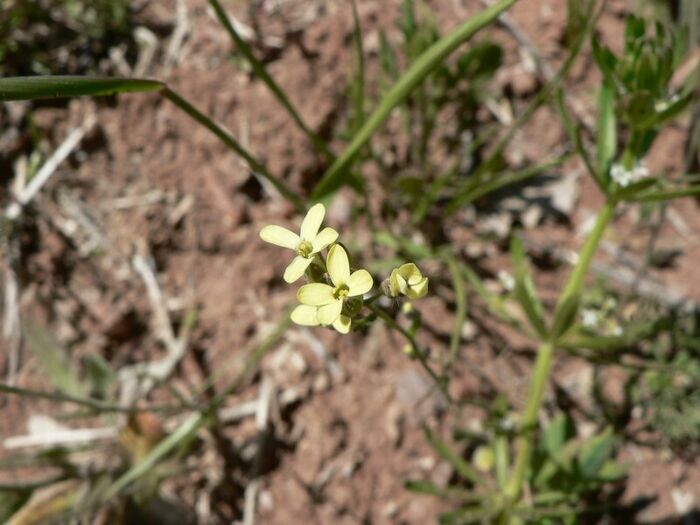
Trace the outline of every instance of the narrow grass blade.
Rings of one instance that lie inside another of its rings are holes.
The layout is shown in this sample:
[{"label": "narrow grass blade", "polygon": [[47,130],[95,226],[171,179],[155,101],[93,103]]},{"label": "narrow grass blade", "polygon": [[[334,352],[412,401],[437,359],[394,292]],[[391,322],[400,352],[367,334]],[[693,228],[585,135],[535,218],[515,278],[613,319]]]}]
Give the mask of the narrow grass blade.
[{"label": "narrow grass blade", "polygon": [[130,484],[144,476],[160,462],[177,448],[192,438],[204,427],[216,421],[215,415],[217,411],[230,395],[236,392],[250,377],[257,368],[264,357],[284,334],[291,324],[290,316],[287,314],[272,333],[249,355],[243,368],[237,375],[236,379],[225,388],[212,400],[207,408],[201,412],[190,416],[181,426],[162,441],[139,463],[135,465],[108,487],[102,495],[102,500],[106,501],[115,497]]},{"label": "narrow grass blade", "polygon": [[461,190],[457,194],[448,205],[446,211],[448,215],[454,213],[462,207],[480,198],[489,193],[505,187],[534,177],[563,164],[572,155],[566,154],[535,166],[531,166],[518,171],[502,174],[487,181],[482,183],[475,179],[470,180],[468,184]]},{"label": "narrow grass blade", "polygon": [[183,424],[162,441],[139,463],[132,467],[107,488],[103,496],[105,502],[117,496],[123,489],[152,470],[159,462],[176,448],[190,439],[203,427],[207,420],[206,416],[202,414],[194,414],[187,419]]},{"label": "narrow grass blade", "polygon": [[474,484],[483,484],[484,482],[475,469],[463,458],[458,454],[446,443],[437,438],[429,428],[425,427],[424,430],[429,443],[442,458],[452,465],[460,476]]},{"label": "narrow grass blade", "polygon": [[522,241],[517,235],[514,235],[511,244],[511,255],[513,259],[515,268],[515,296],[534,330],[544,339],[547,335],[547,330],[544,313],[544,308],[533,283],[529,266]]},{"label": "narrow grass blade", "polygon": [[629,200],[636,202],[653,202],[666,201],[678,198],[700,195],[700,185],[695,185],[689,187],[676,189],[656,191],[633,196]]},{"label": "narrow grass blade", "polygon": [[611,163],[615,158],[617,147],[617,126],[615,117],[614,98],[614,88],[612,82],[607,80],[602,83],[599,99],[599,120],[597,138],[597,174],[606,175]]},{"label": "narrow grass blade", "polygon": [[353,131],[356,131],[361,128],[365,121],[365,65],[363,40],[361,23],[357,9],[356,1],[352,0],[351,2],[354,25],[354,36],[356,71],[352,86],[352,96],[354,108]]},{"label": "narrow grass blade", "polygon": [[62,391],[74,395],[81,395],[86,389],[79,376],[77,371],[63,349],[53,339],[45,328],[33,322],[26,322],[23,326],[23,332],[29,347],[37,358],[41,366],[53,384]]},{"label": "narrow grass blade", "polygon": [[302,131],[303,131],[318,150],[325,154],[328,158],[333,159],[334,155],[322,139],[309,128],[283,90],[270,75],[263,64],[256,57],[248,43],[238,34],[226,12],[223,8],[219,0],[208,0],[215,12],[217,17],[231,37],[237,48],[244,56],[251,66],[256,75],[266,84]]},{"label": "narrow grass blade", "polygon": [[164,97],[169,100],[185,112],[196,121],[209,130],[234,152],[245,160],[251,170],[268,180],[277,190],[295,206],[297,210],[302,213],[306,211],[306,207],[302,198],[281,179],[271,174],[263,164],[259,161],[246,149],[236,140],[230,132],[197,109],[194,105],[172,90],[165,88],[161,92]]},{"label": "narrow grass blade", "polygon": [[555,97],[557,109],[559,110],[560,116],[566,132],[576,151],[583,161],[589,173],[603,192],[607,192],[607,188],[604,175],[598,173],[584,145],[582,134],[581,125],[573,119],[566,106],[563,89],[560,86],[556,91]]},{"label": "narrow grass blade", "polygon": [[0,79],[0,101],[8,101],[42,99],[60,98],[84,96],[105,96],[119,93],[159,91],[165,87],[164,83],[154,80],[99,77],[65,76],[37,76],[33,77],[9,77]]},{"label": "narrow grass blade", "polygon": [[341,156],[333,163],[315,189],[313,195],[314,200],[320,200],[339,188],[345,181],[347,169],[356,155],[388,117],[393,109],[399,104],[453,51],[477,32],[490,24],[504,11],[513,5],[518,0],[502,0],[482,11],[439,40],[429,48],[413,63],[409,69],[397,82],[385,96],[377,108],[370,116]]},{"label": "narrow grass blade", "polygon": [[[487,159],[483,161],[471,176],[474,182],[472,187],[477,187],[481,185],[484,179],[491,172],[510,143],[517,133],[529,120],[539,107],[548,102],[555,90],[559,89],[563,80],[575,62],[580,53],[587,38],[595,26],[595,22],[600,14],[594,12],[595,2],[589,2],[586,9],[588,23],[572,47],[567,58],[556,73],[538,93],[510,127],[507,132],[498,142]],[[450,213],[456,212],[459,208],[452,205]],[[563,97],[561,102],[565,104]]]}]

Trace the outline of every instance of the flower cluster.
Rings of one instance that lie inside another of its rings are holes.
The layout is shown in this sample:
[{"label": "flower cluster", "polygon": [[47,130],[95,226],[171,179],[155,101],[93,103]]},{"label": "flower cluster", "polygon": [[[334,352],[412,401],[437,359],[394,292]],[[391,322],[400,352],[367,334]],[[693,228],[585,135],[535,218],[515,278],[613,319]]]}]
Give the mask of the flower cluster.
[{"label": "flower cluster", "polygon": [[625,167],[620,164],[612,164],[610,171],[610,175],[613,181],[621,187],[626,187],[643,179],[649,177],[649,170],[643,162],[639,162],[630,170],[625,169]]},{"label": "flower cluster", "polygon": [[[291,317],[295,323],[306,326],[331,326],[344,335],[350,331],[353,319],[359,315],[365,303],[364,296],[372,289],[374,282],[370,273],[365,269],[351,270],[349,258],[345,248],[337,242],[338,233],[328,226],[321,231],[321,225],[325,216],[325,206],[316,203],[308,212],[302,222],[299,235],[278,225],[266,225],[260,232],[260,237],[266,242],[293,250],[296,255],[286,269],[283,278],[288,283],[293,283],[305,274],[309,282],[298,289],[297,296],[300,303],[292,312]],[[393,298],[403,295],[411,299],[417,299],[425,296],[428,290],[428,280],[412,262],[394,269],[382,287],[383,294]],[[323,258],[323,251],[328,248],[327,256]],[[368,303],[376,299],[379,295],[369,299]]]}]

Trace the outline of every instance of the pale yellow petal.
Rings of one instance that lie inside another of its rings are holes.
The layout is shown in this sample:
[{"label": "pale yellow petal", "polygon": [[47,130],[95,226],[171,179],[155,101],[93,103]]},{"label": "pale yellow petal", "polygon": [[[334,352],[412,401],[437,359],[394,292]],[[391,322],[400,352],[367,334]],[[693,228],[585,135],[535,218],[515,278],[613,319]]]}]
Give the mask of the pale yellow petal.
[{"label": "pale yellow petal", "polygon": [[313,249],[313,253],[318,253],[337,240],[338,236],[338,232],[332,228],[326,227],[313,239],[312,243]]},{"label": "pale yellow petal", "polygon": [[267,225],[260,232],[261,239],[272,244],[294,250],[296,249],[300,242],[299,236],[291,231],[283,227],[275,225]]},{"label": "pale yellow petal", "polygon": [[351,274],[347,283],[349,290],[348,296],[350,297],[363,295],[371,289],[373,285],[373,279],[367,270],[361,269]]},{"label": "pale yellow petal", "polygon": [[413,299],[419,299],[423,297],[427,294],[428,290],[428,278],[424,277],[420,282],[414,285],[409,286],[407,293],[408,296]]},{"label": "pale yellow petal", "polygon": [[291,320],[297,324],[305,326],[318,326],[320,323],[317,316],[318,307],[303,305],[299,305],[291,312]]},{"label": "pale yellow petal", "polygon": [[339,299],[334,301],[333,303],[327,304],[318,308],[318,314],[317,314],[319,322],[323,325],[330,325],[336,321],[339,317],[342,311],[343,301]]},{"label": "pale yellow petal", "polygon": [[336,300],[333,294],[334,289],[328,285],[320,283],[311,283],[303,286],[298,290],[297,295],[298,300],[303,304],[313,306],[323,306],[335,302]]},{"label": "pale yellow petal", "polygon": [[311,263],[313,259],[308,259],[297,255],[287,267],[285,271],[283,276],[284,280],[288,283],[292,283],[299,279],[303,275],[307,268]]},{"label": "pale yellow petal", "polygon": [[406,263],[399,267],[398,272],[409,284],[414,284],[422,279],[422,275],[420,271],[417,266],[413,263]]},{"label": "pale yellow petal", "polygon": [[320,203],[311,207],[303,220],[300,233],[303,240],[312,241],[316,236],[325,215],[325,207]]},{"label": "pale yellow petal", "polygon": [[341,315],[331,324],[335,329],[342,334],[346,334],[349,333],[351,325],[351,318],[343,315]]},{"label": "pale yellow petal", "polygon": [[407,284],[405,280],[399,273],[397,269],[394,269],[391,274],[390,279],[390,289],[392,296],[396,297],[401,294],[405,294],[407,289]]},{"label": "pale yellow petal", "polygon": [[347,254],[344,248],[338,244],[334,244],[330,250],[327,259],[327,269],[333,283],[336,287],[346,285],[350,275],[349,262]]}]

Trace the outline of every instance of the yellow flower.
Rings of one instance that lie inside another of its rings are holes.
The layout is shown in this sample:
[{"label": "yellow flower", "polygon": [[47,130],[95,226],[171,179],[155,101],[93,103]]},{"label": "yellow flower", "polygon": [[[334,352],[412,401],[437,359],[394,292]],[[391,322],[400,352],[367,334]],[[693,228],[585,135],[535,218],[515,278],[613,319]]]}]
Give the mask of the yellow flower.
[{"label": "yellow flower", "polygon": [[327,270],[333,285],[318,283],[313,283],[302,286],[299,290],[297,296],[302,305],[294,311],[298,313],[292,319],[296,318],[307,323],[313,323],[312,311],[307,307],[316,307],[316,319],[320,325],[331,325],[342,333],[349,333],[351,318],[341,315],[344,301],[349,298],[364,295],[373,287],[373,280],[368,271],[363,269],[350,273],[348,255],[341,245],[336,244],[331,247],[327,259]]},{"label": "yellow flower", "polygon": [[424,277],[416,265],[412,263],[407,263],[392,271],[389,281],[389,286],[390,294],[394,297],[402,294],[407,296],[412,299],[418,299],[423,297],[427,294],[428,288],[428,278]]},{"label": "yellow flower", "polygon": [[284,280],[288,283],[292,283],[301,277],[313,260],[315,255],[334,242],[339,234],[333,229],[328,227],[319,232],[319,229],[325,215],[325,207],[320,203],[313,206],[308,212],[302,222],[299,236],[282,226],[272,225],[265,226],[260,232],[261,239],[272,244],[294,250],[297,255],[287,267],[284,273]]}]

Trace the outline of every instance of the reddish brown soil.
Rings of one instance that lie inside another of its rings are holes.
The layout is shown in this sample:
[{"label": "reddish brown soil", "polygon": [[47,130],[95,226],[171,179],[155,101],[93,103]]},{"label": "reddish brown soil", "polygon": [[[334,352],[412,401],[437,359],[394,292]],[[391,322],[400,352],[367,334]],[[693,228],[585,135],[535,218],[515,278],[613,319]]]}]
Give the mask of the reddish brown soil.
[{"label": "reddish brown soil", "polygon": [[[84,142],[85,161],[74,158],[59,169],[38,200],[33,250],[24,257],[22,314],[49,326],[56,339],[76,357],[97,352],[116,368],[162,356],[143,283],[128,263],[135,252],[152,256],[175,325],[181,323],[189,309],[196,308],[199,315],[188,352],[169,384],[181,392],[197,392],[212,372],[219,388],[234,379],[248,350],[265,338],[294,302],[295,288],[281,281],[287,255],[259,240],[258,230],[270,223],[296,227],[300,219],[286,202],[249,173],[245,165],[177,108],[154,95],[124,95],[115,104],[98,106],[98,129]],[[259,524],[433,523],[445,504],[404,490],[405,479],[431,479],[443,484],[453,473],[425,441],[421,425],[427,424],[446,437],[453,428],[473,424],[480,412],[468,408],[446,409],[416,362],[404,355],[401,337],[378,326],[367,335],[340,336],[327,331],[292,328],[264,361],[261,373],[229,405],[257,398],[262,378],[271,379],[278,390],[293,389],[300,394],[300,402],[273,419],[279,446],[273,464],[260,479]],[[205,0],[188,0],[187,9],[192,31],[176,64],[167,67],[163,55],[171,36],[164,35],[148,74],[161,79],[225,125],[275,173],[303,192],[313,186],[326,166],[265,86],[230,57],[230,38],[208,12]],[[342,128],[342,115],[348,103],[346,89],[353,70],[352,18],[348,3],[298,0],[259,16],[266,35],[288,40],[278,52],[271,48],[269,70],[289,94],[308,123],[331,140]],[[463,344],[452,387],[454,396],[467,400],[485,387],[486,378],[519,408],[526,392],[528,362],[519,350],[530,348],[530,342],[513,338],[496,325],[494,338],[483,333]],[[638,516],[641,523],[678,516],[670,491],[677,490],[700,499],[698,464],[673,458],[666,451],[635,446],[622,449],[621,458],[631,463],[630,480],[623,502],[631,503],[646,495],[657,499]],[[695,301],[700,300],[697,229],[700,213],[695,202],[684,200],[670,206],[694,234],[689,240],[667,223],[662,232],[661,245],[684,249],[673,268],[650,275]],[[555,68],[565,58],[559,43],[565,14],[560,0],[522,0],[509,14]],[[418,304],[428,329],[425,341],[439,354],[448,347],[454,316],[453,295],[443,267],[430,269],[435,295]],[[555,111],[543,107],[515,139],[508,158],[538,161],[565,139]],[[569,224],[550,222],[527,233],[530,240],[576,248],[583,239],[573,233],[603,202],[595,187],[586,180]],[[89,209],[102,237],[100,255],[79,255],[85,232],[71,238],[58,231],[55,223],[66,216],[58,195],[66,191]],[[508,50],[498,82],[514,92],[514,111],[521,109],[539,83],[524,67],[512,37],[500,28],[490,32]],[[401,1],[358,1],[372,72],[375,68],[379,27],[395,40]],[[24,433],[29,413],[54,413],[55,405],[10,396],[2,400],[1,438]],[[88,103],[75,104],[69,110],[42,108],[35,111],[35,121],[54,147],[81,119]],[[650,158],[649,168],[678,173],[685,127],[665,132]],[[352,216],[350,195],[343,193],[329,214],[329,224],[362,247],[370,239]],[[480,8],[478,0],[428,2],[445,31]],[[592,65],[587,61],[572,74],[571,93],[595,122]],[[172,29],[175,23],[175,1],[157,0],[140,15],[144,23]],[[629,236],[634,224],[628,211],[609,236],[641,253],[649,232]],[[242,494],[223,491],[211,512],[218,520],[233,520],[242,506]],[[608,43],[618,41],[623,23],[619,2],[612,2],[599,28]],[[44,386],[36,360],[24,350],[17,383],[29,387]],[[553,298],[566,272],[561,270],[537,276],[546,298]],[[564,359],[557,371],[559,381],[581,376],[588,364]],[[256,434],[251,420],[225,430],[234,446]],[[180,481],[173,488],[191,506],[206,490],[183,489]],[[508,259],[499,248],[492,259],[491,269],[509,268]],[[474,238],[458,224],[450,234],[457,244]],[[135,202],[121,210],[114,203],[128,196]],[[154,203],[138,203],[140,196],[158,195]],[[225,477],[225,466],[214,460],[212,468]],[[247,20],[245,9],[231,8],[241,20]]]}]

